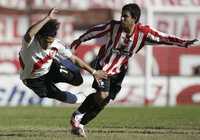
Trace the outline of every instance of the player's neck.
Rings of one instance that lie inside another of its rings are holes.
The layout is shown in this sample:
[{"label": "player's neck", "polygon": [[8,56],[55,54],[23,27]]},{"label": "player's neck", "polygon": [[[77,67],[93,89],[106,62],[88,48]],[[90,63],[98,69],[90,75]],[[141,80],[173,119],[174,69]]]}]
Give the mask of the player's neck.
[{"label": "player's neck", "polygon": [[129,35],[127,36],[132,36],[134,32],[135,24],[131,26],[126,30],[128,31],[124,31]]}]

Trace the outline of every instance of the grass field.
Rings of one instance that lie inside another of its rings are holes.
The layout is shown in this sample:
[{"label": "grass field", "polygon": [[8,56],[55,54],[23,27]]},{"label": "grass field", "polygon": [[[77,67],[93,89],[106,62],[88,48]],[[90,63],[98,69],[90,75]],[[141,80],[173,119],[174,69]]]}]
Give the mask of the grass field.
[{"label": "grass field", "polygon": [[[200,140],[200,106],[184,106],[182,107],[170,107],[172,108],[154,107],[120,107],[106,108],[99,116],[88,125],[86,130],[88,135],[87,139],[92,140]],[[4,107],[0,108],[0,140],[75,140],[86,139],[73,136],[70,133],[70,128],[69,121],[71,114],[75,108],[69,107],[37,107]]]}]

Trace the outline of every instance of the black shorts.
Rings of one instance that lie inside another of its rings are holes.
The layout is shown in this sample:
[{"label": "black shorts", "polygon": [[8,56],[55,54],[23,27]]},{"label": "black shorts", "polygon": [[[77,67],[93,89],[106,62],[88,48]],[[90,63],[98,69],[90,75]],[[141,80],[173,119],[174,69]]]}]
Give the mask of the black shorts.
[{"label": "black shorts", "polygon": [[65,66],[61,65],[57,60],[53,60],[53,62],[48,73],[38,78],[32,79],[27,79],[23,80],[24,84],[31,89],[40,97],[46,97],[58,99],[60,100],[65,99],[63,92],[55,86],[56,83],[63,82],[68,83],[74,85],[78,85],[82,84],[83,81],[80,71],[72,71],[68,68]]},{"label": "black shorts", "polygon": [[[120,73],[119,73],[115,75],[109,76],[108,79],[104,79],[99,81],[98,82],[95,78],[93,84],[92,83],[92,87],[96,89],[98,91],[105,91],[109,92],[109,97],[114,100],[116,96],[119,92],[121,89],[121,85],[124,78],[126,74],[127,70],[128,69],[122,68]],[[92,67],[96,69],[101,69],[101,68],[98,64],[98,60],[96,63],[95,61],[93,65],[92,63]]]}]

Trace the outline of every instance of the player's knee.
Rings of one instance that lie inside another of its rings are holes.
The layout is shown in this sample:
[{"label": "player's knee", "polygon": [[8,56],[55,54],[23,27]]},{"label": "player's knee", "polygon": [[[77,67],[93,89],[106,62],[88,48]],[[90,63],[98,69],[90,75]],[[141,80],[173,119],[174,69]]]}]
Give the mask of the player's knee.
[{"label": "player's knee", "polygon": [[73,84],[74,86],[78,86],[82,84],[83,83],[83,79],[79,79],[73,82]]},{"label": "player's knee", "polygon": [[108,104],[110,100],[109,93],[110,92],[99,92],[96,94],[96,98],[94,99],[96,99],[96,103],[100,105],[102,107],[103,107]]},{"label": "player's knee", "polygon": [[99,95],[98,93],[100,100],[104,100],[105,99],[109,96],[109,92],[107,92],[101,91],[100,93],[99,91]]},{"label": "player's knee", "polygon": [[109,95],[109,92],[101,92],[101,97],[102,99],[106,99]]},{"label": "player's knee", "polygon": [[71,83],[72,85],[77,86],[81,85],[83,83],[83,79],[81,75],[79,74],[75,74],[74,79]]}]

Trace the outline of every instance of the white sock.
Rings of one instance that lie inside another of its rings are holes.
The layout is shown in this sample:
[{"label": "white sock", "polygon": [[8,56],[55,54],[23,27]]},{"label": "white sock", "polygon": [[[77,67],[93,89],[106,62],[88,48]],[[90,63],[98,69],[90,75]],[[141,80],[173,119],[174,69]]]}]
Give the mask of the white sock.
[{"label": "white sock", "polygon": [[85,125],[81,124],[78,126],[82,129],[85,127],[83,126]]},{"label": "white sock", "polygon": [[78,110],[74,112],[76,113],[75,118],[75,119],[80,122],[83,117],[85,113],[82,114],[82,112],[81,114]]}]

